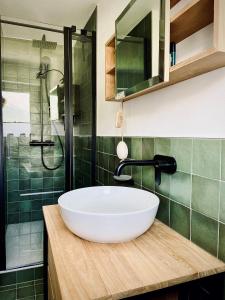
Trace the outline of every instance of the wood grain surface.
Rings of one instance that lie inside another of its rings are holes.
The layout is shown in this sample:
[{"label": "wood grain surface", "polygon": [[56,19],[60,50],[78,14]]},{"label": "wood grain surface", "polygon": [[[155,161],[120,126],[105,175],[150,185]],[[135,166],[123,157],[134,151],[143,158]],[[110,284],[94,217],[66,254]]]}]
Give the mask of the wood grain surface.
[{"label": "wood grain surface", "polygon": [[49,241],[49,246],[51,250],[51,264],[55,265],[49,267],[54,270],[55,281],[58,285],[57,289],[60,294],[59,299],[67,300],[82,299],[120,299],[160,289],[225,271],[225,264],[203,250],[162,223],[156,220],[153,226],[144,234],[138,238],[130,242],[117,244],[102,244],[90,242],[81,239],[70,232],[64,224],[57,205],[43,207],[45,221],[48,233]]}]

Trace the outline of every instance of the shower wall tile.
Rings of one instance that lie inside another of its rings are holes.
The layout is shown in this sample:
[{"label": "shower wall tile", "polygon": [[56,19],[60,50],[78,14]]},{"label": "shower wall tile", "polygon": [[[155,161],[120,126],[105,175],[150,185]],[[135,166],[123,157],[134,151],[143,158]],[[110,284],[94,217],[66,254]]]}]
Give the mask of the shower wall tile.
[{"label": "shower wall tile", "polygon": [[[132,159],[152,159],[156,154],[169,155],[174,156],[177,161],[177,171],[174,175],[162,174],[161,185],[159,186],[155,184],[154,171],[153,167],[142,167],[128,168],[123,170],[123,174],[132,174],[136,188],[148,190],[156,194],[160,199],[160,203],[157,215],[157,218],[187,238],[216,256],[225,261],[225,158],[225,144],[224,140],[215,139],[177,138],[125,137],[124,140],[130,141],[128,157]],[[97,172],[97,185],[124,185],[114,181],[113,176],[114,171],[119,162],[116,152],[116,147],[121,138],[118,137],[97,137]],[[107,157],[107,164],[104,164],[104,157]],[[129,183],[125,186],[132,186]]]},{"label": "shower wall tile", "polygon": [[43,267],[36,267],[30,269],[17,271],[13,271],[5,273],[0,273],[0,299],[10,300],[21,299],[37,299],[44,300],[44,288],[43,279],[44,275],[43,271]]}]

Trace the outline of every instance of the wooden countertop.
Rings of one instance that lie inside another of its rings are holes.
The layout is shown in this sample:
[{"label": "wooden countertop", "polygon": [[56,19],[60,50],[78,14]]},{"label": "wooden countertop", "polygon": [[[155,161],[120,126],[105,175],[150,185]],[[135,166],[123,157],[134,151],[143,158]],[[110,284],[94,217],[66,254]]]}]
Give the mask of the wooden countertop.
[{"label": "wooden countertop", "polygon": [[43,207],[45,221],[55,266],[55,270],[59,285],[62,298],[66,300],[83,299],[119,299],[152,291],[182,283],[215,274],[225,271],[225,264],[203,250],[162,223],[156,220],[153,226],[144,234],[135,240],[126,243],[116,244],[102,244],[85,241],[76,236],[69,231],[64,224],[57,205]]}]

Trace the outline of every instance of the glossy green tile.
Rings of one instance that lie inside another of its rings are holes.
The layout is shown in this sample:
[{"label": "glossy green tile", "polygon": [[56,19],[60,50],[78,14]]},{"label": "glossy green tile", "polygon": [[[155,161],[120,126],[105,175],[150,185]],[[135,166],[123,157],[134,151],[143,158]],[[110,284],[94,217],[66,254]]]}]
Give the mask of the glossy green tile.
[{"label": "glossy green tile", "polygon": [[158,194],[156,195],[159,197],[160,201],[159,207],[156,218],[163,222],[164,223],[169,226],[169,217],[170,205],[170,201],[169,199]]},{"label": "glossy green tile", "polygon": [[8,182],[8,191],[18,191],[19,189],[19,181],[17,180],[11,180],[9,181]]},{"label": "glossy green tile", "polygon": [[152,191],[156,190],[155,189],[155,172],[154,168],[147,166],[143,167],[142,168],[142,183],[143,187],[144,187]]},{"label": "glossy green tile", "polygon": [[223,221],[221,222],[225,223],[225,182],[221,181],[220,186],[220,214],[219,212],[220,221]]},{"label": "glossy green tile", "polygon": [[192,148],[192,139],[184,138],[172,138],[171,141],[171,150],[170,155],[174,157],[176,159],[177,165],[177,170],[180,171],[187,173],[190,173],[191,171]]},{"label": "glossy green tile", "polygon": [[52,189],[53,187],[53,178],[45,178],[43,181],[43,188],[46,189]]},{"label": "glossy green tile", "polygon": [[131,154],[132,154],[131,148],[132,144],[131,145],[132,141],[132,138],[128,137],[124,137],[124,142],[126,143],[128,150],[128,158],[131,158]]},{"label": "glossy green tile", "polygon": [[221,145],[221,141],[216,139],[194,139],[193,142],[193,173],[197,175],[207,177],[213,179],[220,179],[220,163]]},{"label": "glossy green tile", "polygon": [[18,288],[17,291],[17,298],[20,299],[27,297],[34,296],[35,292],[34,287],[34,285],[30,285],[30,286]]},{"label": "glossy green tile", "polygon": [[37,295],[44,294],[44,284],[42,283],[38,284],[35,284],[35,294]]},{"label": "glossy green tile", "polygon": [[20,211],[20,202],[12,202],[8,203],[8,213],[15,213]]},{"label": "glossy green tile", "polygon": [[194,211],[192,211],[191,233],[191,240],[198,245],[207,251],[216,256],[217,252],[218,231],[218,222],[201,214]]},{"label": "glossy green tile", "polygon": [[225,181],[225,139],[223,139],[221,143],[222,143],[221,159],[221,179]]},{"label": "glossy green tile", "polygon": [[20,204],[20,211],[23,212],[30,212],[31,211],[32,205],[31,201],[26,201],[28,200],[24,201],[21,201]]},{"label": "glossy green tile", "polygon": [[155,138],[155,154],[168,155],[169,157],[171,150],[171,140],[168,138]]},{"label": "glossy green tile", "polygon": [[109,155],[107,154],[103,154],[103,168],[106,170],[110,169],[109,168]]},{"label": "glossy green tile", "polygon": [[34,271],[35,280],[40,279],[42,279],[44,276],[44,268],[42,267],[37,267],[39,268],[35,268]]},{"label": "glossy green tile", "polygon": [[192,179],[192,208],[195,210],[208,216],[216,219],[218,218],[219,200],[219,181],[209,179],[197,176],[193,176]]},{"label": "glossy green tile", "polygon": [[20,222],[20,216],[19,212],[15,213],[9,213],[8,211],[8,224],[15,224]]},{"label": "glossy green tile", "polygon": [[11,285],[16,283],[16,272],[10,272],[6,273],[0,274],[0,286]]},{"label": "glossy green tile", "polygon": [[104,137],[103,142],[103,151],[106,153],[110,154],[114,154],[115,150],[115,141],[114,137]]},{"label": "glossy green tile", "polygon": [[0,299],[9,300],[15,300],[16,298],[16,289],[12,289],[14,290],[1,291],[0,294]]},{"label": "glossy green tile", "polygon": [[142,159],[142,139],[140,138],[133,138],[132,136],[131,141],[131,158],[134,159],[138,159],[136,160]]},{"label": "glossy green tile", "polygon": [[170,224],[171,228],[172,228],[185,237],[189,239],[190,237],[190,209],[189,209],[184,206],[174,202],[175,201],[171,201],[170,204]]},{"label": "glossy green tile", "polygon": [[154,155],[154,139],[152,138],[143,138],[142,141],[142,159],[145,160],[153,159]]},{"label": "glossy green tile", "polygon": [[181,172],[176,172],[175,174],[171,175],[170,176],[170,193],[169,195],[170,199],[174,200],[188,207],[190,207],[191,198],[192,184],[191,180],[191,176],[192,175]]},{"label": "glossy green tile", "polygon": [[[134,183],[141,186],[142,184],[142,168],[139,166],[132,166],[132,177],[134,181]],[[123,173],[124,175],[124,172]]]},{"label": "glossy green tile", "polygon": [[223,260],[224,262],[225,260],[225,225],[221,223],[219,223],[219,250],[218,255],[219,259]]},{"label": "glossy green tile", "polygon": [[25,282],[29,281],[34,280],[34,269],[32,268],[33,269],[22,270],[17,272],[17,283]]},{"label": "glossy green tile", "polygon": [[155,191],[160,194],[166,197],[169,197],[170,193],[170,180],[171,175],[170,175],[163,173],[161,175],[161,184],[159,185],[155,184]]},{"label": "glossy green tile", "polygon": [[110,172],[114,172],[115,170],[115,156],[114,155],[110,155],[109,158],[109,170]]},{"label": "glossy green tile", "polygon": [[43,188],[43,178],[32,178],[31,181],[31,189],[34,190],[38,190]]},{"label": "glossy green tile", "polygon": [[19,180],[19,190],[21,191],[22,190],[26,190],[30,189],[31,185],[30,184],[30,179],[23,179]]}]

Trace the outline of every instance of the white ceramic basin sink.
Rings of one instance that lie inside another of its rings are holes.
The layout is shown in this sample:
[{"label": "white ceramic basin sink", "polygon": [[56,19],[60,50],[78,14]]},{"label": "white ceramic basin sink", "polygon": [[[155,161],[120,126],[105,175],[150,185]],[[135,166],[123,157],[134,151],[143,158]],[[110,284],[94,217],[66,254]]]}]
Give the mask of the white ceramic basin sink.
[{"label": "white ceramic basin sink", "polygon": [[159,200],[157,196],[149,192],[133,188],[110,186],[102,186],[100,187],[92,187],[79,189],[68,192],[62,195],[58,201],[62,217],[67,227],[75,234],[84,239],[95,242],[106,243],[116,243],[128,241],[134,239],[144,233],[153,224],[159,205]]}]

